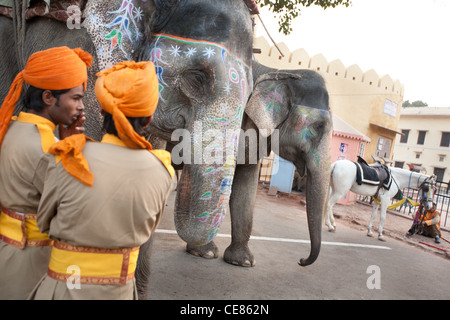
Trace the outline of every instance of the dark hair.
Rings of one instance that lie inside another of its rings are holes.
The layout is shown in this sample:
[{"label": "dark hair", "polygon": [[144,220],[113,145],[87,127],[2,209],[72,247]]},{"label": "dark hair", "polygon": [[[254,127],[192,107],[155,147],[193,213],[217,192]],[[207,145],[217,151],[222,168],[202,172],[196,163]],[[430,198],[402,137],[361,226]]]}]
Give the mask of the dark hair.
[{"label": "dark hair", "polygon": [[[145,136],[146,134],[145,128],[148,123],[150,117],[126,117],[132,126],[136,133],[137,133],[142,136]],[[113,118],[111,114],[105,111],[104,113],[104,117],[103,128],[106,132],[107,133],[112,134],[118,136],[118,132],[117,132]]]},{"label": "dark hair", "polygon": [[[25,94],[23,100],[23,104],[26,112],[32,110],[38,112],[42,112],[45,106],[45,105],[42,99],[42,95],[45,89],[41,89],[30,85]],[[71,90],[72,89],[65,89],[63,90],[50,90],[52,94],[57,100],[59,103],[59,97],[63,94]]]}]

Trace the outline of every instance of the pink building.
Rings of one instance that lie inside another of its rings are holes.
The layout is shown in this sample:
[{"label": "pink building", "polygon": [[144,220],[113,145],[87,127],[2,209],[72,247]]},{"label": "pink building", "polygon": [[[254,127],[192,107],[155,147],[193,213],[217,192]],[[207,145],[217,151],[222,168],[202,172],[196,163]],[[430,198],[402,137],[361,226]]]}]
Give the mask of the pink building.
[{"label": "pink building", "polygon": [[[332,162],[343,159],[346,159],[352,161],[357,161],[357,157],[358,155],[364,158],[364,152],[366,148],[366,144],[371,142],[369,138],[357,130],[333,113],[332,117],[333,123],[333,132],[331,148],[332,148]],[[357,195],[353,192],[349,191],[346,197],[341,199],[338,204],[349,205],[356,202]]]}]

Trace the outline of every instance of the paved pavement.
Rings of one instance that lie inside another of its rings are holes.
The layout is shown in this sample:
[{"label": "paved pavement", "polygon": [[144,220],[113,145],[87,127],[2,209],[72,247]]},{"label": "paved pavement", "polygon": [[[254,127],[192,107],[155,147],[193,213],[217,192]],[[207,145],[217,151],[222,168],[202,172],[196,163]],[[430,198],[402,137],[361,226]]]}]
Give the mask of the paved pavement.
[{"label": "paved pavement", "polygon": [[[450,260],[444,255],[402,239],[395,229],[405,234],[411,224],[403,218],[388,216],[385,226],[387,241],[383,242],[366,236],[365,226],[369,220],[364,217],[371,211],[369,207],[359,204],[348,207],[336,205],[338,230],[333,234],[324,229],[322,233],[322,250],[318,259],[312,266],[300,267],[297,262],[309,254],[309,240],[305,208],[298,196],[268,196],[266,188],[260,187],[257,196],[252,237],[249,245],[256,258],[256,266],[252,268],[242,268],[225,263],[222,258],[223,252],[230,243],[230,222],[227,216],[215,241],[220,249],[219,259],[206,260],[185,253],[185,244],[174,231],[173,214],[175,192],[171,195],[163,218],[155,235],[152,257],[152,270],[149,296],[150,300],[264,300],[347,299],[363,300],[382,299],[390,300],[405,299],[450,299]],[[403,219],[403,227],[395,219]]]}]

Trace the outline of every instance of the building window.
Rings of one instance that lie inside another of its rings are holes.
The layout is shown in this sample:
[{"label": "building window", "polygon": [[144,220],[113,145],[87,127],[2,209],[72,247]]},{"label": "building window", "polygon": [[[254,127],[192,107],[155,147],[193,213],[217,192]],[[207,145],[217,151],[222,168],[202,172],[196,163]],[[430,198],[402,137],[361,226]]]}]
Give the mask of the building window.
[{"label": "building window", "polygon": [[366,145],[365,142],[360,142],[360,147],[358,155],[363,158],[364,158],[365,146]]},{"label": "building window", "polygon": [[400,138],[400,143],[407,143],[410,130],[404,129],[400,131],[402,131],[402,134]]},{"label": "building window", "polygon": [[417,143],[419,145],[423,145],[425,141],[426,132],[428,131],[419,131],[419,133]]},{"label": "building window", "polygon": [[416,159],[420,159],[421,155],[420,151],[419,153],[418,151],[415,156]]},{"label": "building window", "polygon": [[445,160],[446,155],[439,155],[439,162],[444,162]]},{"label": "building window", "polygon": [[379,136],[377,147],[377,149],[375,153],[376,156],[383,158],[388,158],[390,157],[390,153],[392,142],[392,140],[384,137]]},{"label": "building window", "polygon": [[443,180],[446,168],[434,168],[434,173],[437,177],[437,181],[441,181],[442,182]]},{"label": "building window", "polygon": [[440,146],[443,147],[450,147],[450,132],[442,132],[442,134]]},{"label": "building window", "polygon": [[404,165],[405,162],[403,161],[395,161],[394,166],[395,167],[403,169]]}]

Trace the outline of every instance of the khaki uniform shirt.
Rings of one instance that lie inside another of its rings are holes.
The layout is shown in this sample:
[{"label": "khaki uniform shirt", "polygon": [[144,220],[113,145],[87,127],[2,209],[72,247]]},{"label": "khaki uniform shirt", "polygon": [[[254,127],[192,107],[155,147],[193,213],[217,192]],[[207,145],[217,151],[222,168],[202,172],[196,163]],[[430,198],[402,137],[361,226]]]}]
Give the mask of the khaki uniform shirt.
[{"label": "khaki uniform shirt", "polygon": [[[43,178],[35,172],[40,158],[47,150],[50,145],[56,142],[54,135],[55,125],[49,120],[33,114],[22,112],[16,120],[12,121],[4,138],[0,152],[0,204],[15,212],[36,214],[38,207],[42,188]],[[26,299],[34,287],[47,271],[51,247],[27,247],[20,249],[0,240],[0,300],[7,299]]]},{"label": "khaki uniform shirt", "polygon": [[[42,160],[38,170],[42,174],[46,173],[46,179],[38,214],[38,225],[40,230],[49,234],[50,238],[73,245],[113,249],[139,247],[147,241],[161,219],[167,198],[172,188],[172,178],[162,162],[148,150],[139,150],[127,148],[116,136],[106,135],[101,143],[87,141],[83,149],[83,153],[89,165],[89,169],[94,176],[93,186],[89,187],[73,177],[64,169],[61,162],[56,163],[54,155],[46,155]],[[40,284],[31,298],[38,299],[135,299],[135,279],[129,280],[126,285],[81,284],[81,289],[69,289],[66,283],[46,276]]]}]

